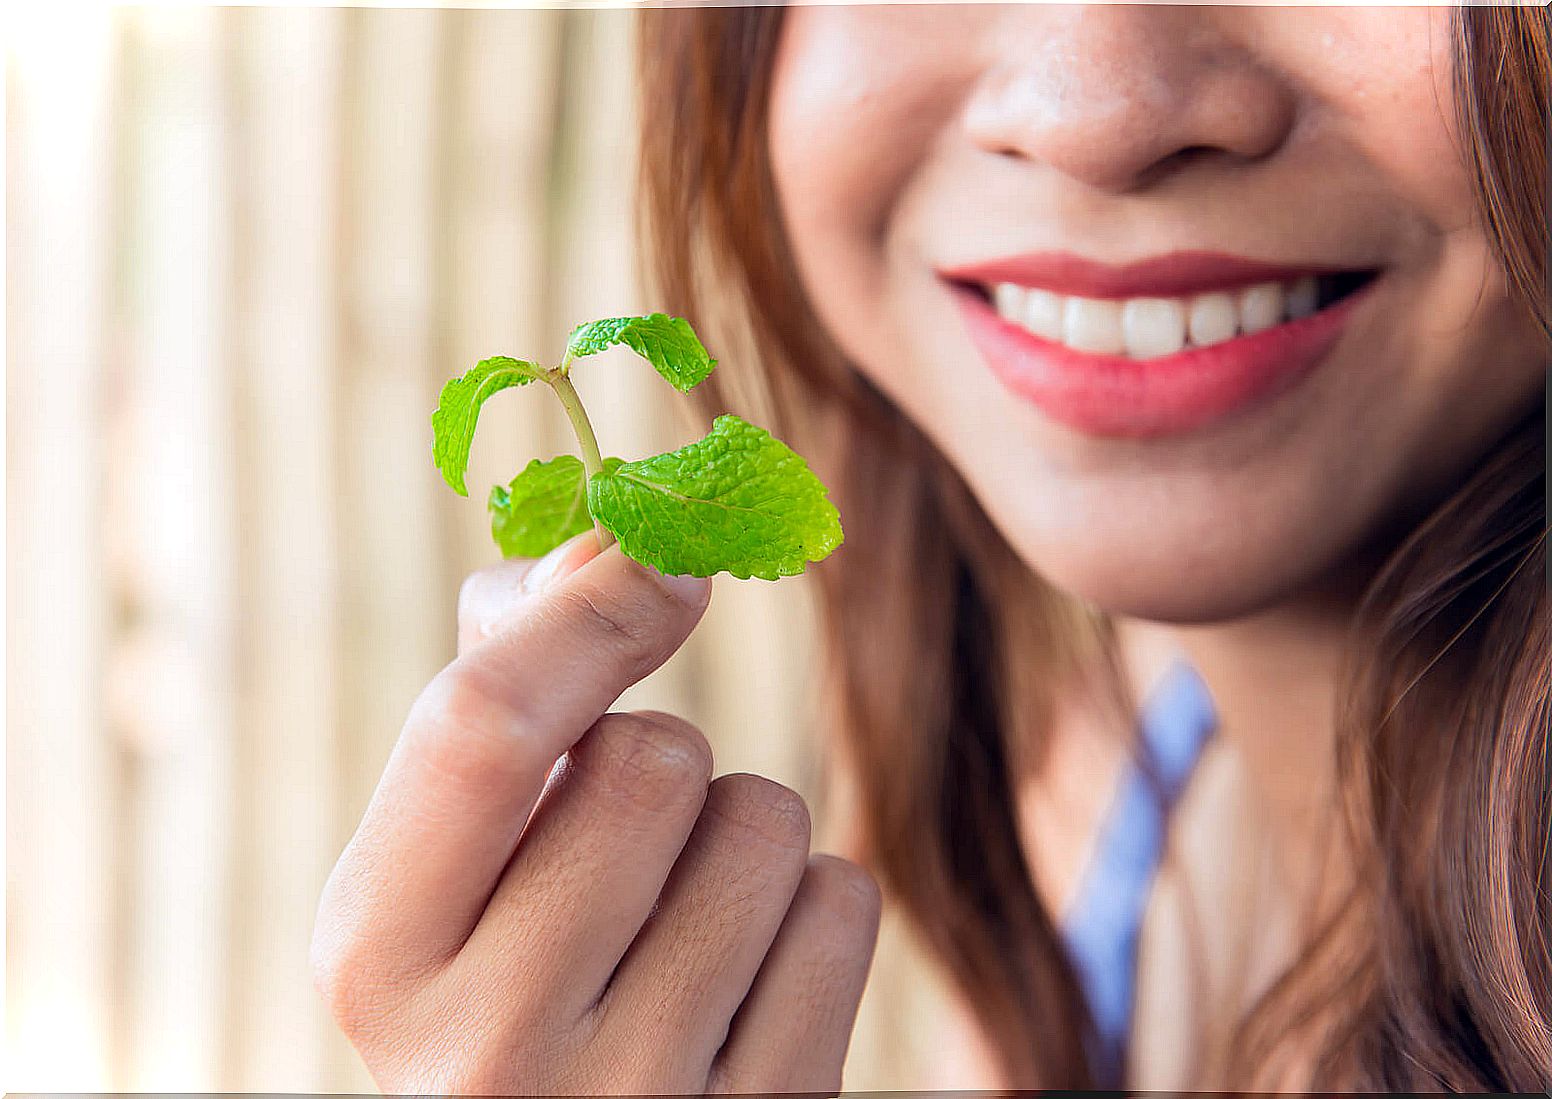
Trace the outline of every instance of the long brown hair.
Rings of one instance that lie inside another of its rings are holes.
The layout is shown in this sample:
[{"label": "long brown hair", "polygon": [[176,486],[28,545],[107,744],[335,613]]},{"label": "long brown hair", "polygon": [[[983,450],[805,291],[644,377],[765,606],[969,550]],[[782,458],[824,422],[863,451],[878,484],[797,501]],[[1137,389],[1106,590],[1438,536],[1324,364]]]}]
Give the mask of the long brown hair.
[{"label": "long brown hair", "polygon": [[[837,750],[860,783],[859,827],[868,862],[974,1007],[1012,1087],[1077,1087],[1090,1082],[1084,1052],[1092,1028],[1054,925],[1032,886],[1015,822],[1015,778],[1039,764],[1042,728],[1058,688],[1094,675],[1124,707],[1108,622],[1046,586],[1013,554],[944,457],[829,342],[806,300],[784,237],[766,154],[765,112],[781,9],[659,9],[641,15],[641,226],[655,302],[713,334],[726,365],[714,376],[707,406],[746,408],[814,458],[847,520],[848,544],[817,571]],[[1354,656],[1337,721],[1343,795],[1361,882],[1243,1023],[1234,1085],[1248,1087],[1271,1076],[1290,1035],[1309,1031],[1319,1054],[1315,1084],[1390,1090],[1533,1090],[1552,1083],[1552,880],[1547,752],[1552,644],[1545,578],[1546,450],[1538,414],[1522,423],[1458,490],[1393,550],[1364,595],[1354,620]],[[1546,88],[1552,76],[1545,9],[1461,8],[1455,15],[1457,111],[1483,218],[1512,288],[1546,328]]]}]

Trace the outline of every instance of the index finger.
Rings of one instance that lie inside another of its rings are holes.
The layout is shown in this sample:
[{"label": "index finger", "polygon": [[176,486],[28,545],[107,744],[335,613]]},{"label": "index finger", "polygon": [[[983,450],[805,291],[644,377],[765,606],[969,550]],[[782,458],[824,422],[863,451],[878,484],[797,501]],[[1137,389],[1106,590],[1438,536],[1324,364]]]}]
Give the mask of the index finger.
[{"label": "index finger", "polygon": [[434,970],[453,956],[473,929],[515,847],[553,765],[630,685],[661,665],[683,642],[708,605],[711,584],[705,579],[663,576],[626,558],[615,545],[521,608],[499,631],[467,650],[438,674],[417,699],[366,812],[324,891],[323,910],[336,918],[331,928],[374,959],[370,965],[409,974]]}]

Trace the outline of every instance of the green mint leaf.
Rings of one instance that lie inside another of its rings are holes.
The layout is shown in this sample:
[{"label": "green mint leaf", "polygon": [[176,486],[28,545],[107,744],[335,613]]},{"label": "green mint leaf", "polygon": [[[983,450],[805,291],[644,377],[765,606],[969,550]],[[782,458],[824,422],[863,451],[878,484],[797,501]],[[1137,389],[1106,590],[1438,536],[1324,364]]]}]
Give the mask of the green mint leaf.
[{"label": "green mint leaf", "polygon": [[568,357],[577,358],[593,354],[618,344],[624,344],[651,363],[660,374],[680,391],[687,392],[706,378],[716,365],[686,320],[660,313],[645,316],[603,319],[580,325],[571,333],[567,348]]},{"label": "green mint leaf", "polygon": [[498,391],[537,380],[543,372],[543,368],[534,363],[505,356],[495,356],[481,361],[459,378],[449,380],[442,388],[438,407],[432,414],[434,461],[449,485],[461,495],[467,496],[465,477],[472,440],[480,408],[484,401]]},{"label": "green mint leaf", "polygon": [[[493,486],[489,499],[493,537],[505,557],[538,557],[575,535],[592,528],[593,522],[586,505],[586,480],[583,462],[573,455],[563,455],[546,462],[535,459],[506,486]],[[604,471],[612,471],[624,464],[620,458],[608,458],[604,460]]]},{"label": "green mint leaf", "polygon": [[821,560],[843,541],[839,518],[822,482],[811,472],[805,460],[767,432],[732,415],[718,416],[708,436],[679,450],[628,463],[590,478],[586,491],[590,513],[619,540],[623,553],[666,574],[706,576],[725,571],[738,578],[773,579],[802,573],[808,562]]}]

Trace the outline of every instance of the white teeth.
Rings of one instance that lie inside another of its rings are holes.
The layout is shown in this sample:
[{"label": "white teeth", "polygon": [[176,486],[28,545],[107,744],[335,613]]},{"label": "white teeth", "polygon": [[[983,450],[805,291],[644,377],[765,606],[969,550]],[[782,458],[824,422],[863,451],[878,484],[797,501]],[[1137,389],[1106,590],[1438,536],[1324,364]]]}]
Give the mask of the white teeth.
[{"label": "white teeth", "polygon": [[1022,308],[1027,292],[1024,288],[1010,283],[1000,283],[995,286],[994,295],[995,308],[999,315],[1005,318],[1019,318],[1022,314]]},{"label": "white teeth", "polygon": [[1283,321],[1285,298],[1282,287],[1275,282],[1250,286],[1241,291],[1239,301],[1241,332],[1248,334],[1264,330]]},{"label": "white teeth", "polygon": [[1021,313],[1009,314],[1013,316],[1021,316],[1024,326],[1040,337],[1054,341],[1062,341],[1064,337],[1064,305],[1062,296],[1042,289],[1033,288],[1028,291]]},{"label": "white teeth", "polygon": [[1317,284],[1314,276],[1305,276],[1292,283],[1287,292],[1286,309],[1289,317],[1295,319],[1313,314],[1317,303]]},{"label": "white teeth", "polygon": [[1186,325],[1185,309],[1179,300],[1163,298],[1138,298],[1126,301],[1122,308],[1122,328],[1126,353],[1131,357],[1139,359],[1171,354],[1182,349],[1185,343]]},{"label": "white teeth", "polygon": [[1189,308],[1188,329],[1191,342],[1197,346],[1207,346],[1230,339],[1236,334],[1239,319],[1237,302],[1230,294],[1222,292],[1211,292],[1196,296],[1191,300]]},{"label": "white teeth", "polygon": [[1125,350],[1121,324],[1122,304],[1116,301],[1075,297],[1068,297],[1065,304],[1063,342],[1072,349],[1101,354],[1119,354]]},{"label": "white teeth", "polygon": [[1230,291],[1213,291],[1177,298],[1145,297],[1118,300],[1076,297],[1004,282],[990,287],[997,315],[1043,339],[1058,342],[1079,351],[1146,359],[1170,355],[1188,347],[1205,347],[1312,314],[1316,310],[1318,291],[1315,277],[1304,276],[1286,283],[1261,283]]}]

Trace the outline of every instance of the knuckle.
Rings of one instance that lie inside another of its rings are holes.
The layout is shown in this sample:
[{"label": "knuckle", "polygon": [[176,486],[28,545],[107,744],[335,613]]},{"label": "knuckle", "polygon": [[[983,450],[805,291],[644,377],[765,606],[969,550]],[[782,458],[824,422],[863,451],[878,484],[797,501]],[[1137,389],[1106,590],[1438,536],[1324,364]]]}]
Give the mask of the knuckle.
[{"label": "knuckle", "polygon": [[605,714],[573,752],[583,767],[592,772],[614,793],[622,794],[650,808],[680,808],[703,797],[711,777],[713,762],[711,749],[703,734],[695,726],[671,715],[647,711]]},{"label": "knuckle", "polygon": [[739,773],[721,777],[712,782],[707,802],[723,820],[744,832],[755,836],[775,849],[806,854],[811,836],[811,818],[806,804],[799,795],[787,787],[758,775]]},{"label": "knuckle", "polygon": [[364,949],[359,939],[337,924],[322,921],[315,930],[309,952],[309,965],[314,987],[343,1033],[354,1041],[368,1030],[376,1017],[380,991],[370,964],[370,953]]},{"label": "knuckle", "polygon": [[440,1075],[434,1092],[446,1095],[476,1096],[521,1094],[527,1088],[515,1082],[529,1075],[536,1075],[521,1061],[514,1063],[484,1059]]},{"label": "knuckle", "polygon": [[[810,1096],[843,1096],[850,1093],[843,1090],[842,1070],[839,1066],[821,1066],[789,1060],[774,1064],[764,1061],[751,1070],[740,1071],[723,1066],[711,1076],[706,1095],[770,1095],[792,1094]],[[940,1094],[908,1092],[903,1094]]]},{"label": "knuckle", "polygon": [[826,916],[849,927],[869,929],[877,925],[883,907],[881,890],[872,874],[854,862],[830,854],[815,854],[810,859],[805,873],[814,901]]},{"label": "knuckle", "polygon": [[667,655],[669,639],[662,628],[672,610],[668,596],[648,580],[639,584],[609,585],[574,583],[554,592],[555,613],[573,625],[593,645],[603,645],[624,662],[630,676],[638,678],[654,668]]},{"label": "knuckle", "polygon": [[348,970],[342,963],[343,959],[341,953],[329,939],[323,929],[315,929],[310,945],[308,961],[314,989],[331,1008],[347,996],[351,978]]},{"label": "knuckle", "polygon": [[431,681],[414,706],[410,720],[416,753],[432,770],[460,787],[478,790],[494,787],[502,788],[539,766],[530,736],[522,735],[530,724],[516,702],[515,692],[501,687],[493,673],[474,665],[454,661]]},{"label": "knuckle", "polygon": [[555,1069],[571,1059],[562,1042],[550,1029],[536,1026],[507,1034],[491,1033],[487,1042],[450,1044],[431,1075],[429,1089],[417,1089],[417,1093],[456,1096],[495,1095],[557,1094]]},{"label": "knuckle", "polygon": [[326,880],[309,942],[307,960],[312,985],[344,1035],[359,1048],[379,1047],[400,1004],[421,977],[400,971],[382,944],[374,914],[381,909],[374,894],[374,871],[364,867],[349,846]]}]

